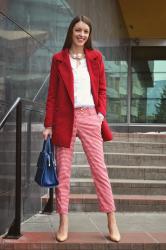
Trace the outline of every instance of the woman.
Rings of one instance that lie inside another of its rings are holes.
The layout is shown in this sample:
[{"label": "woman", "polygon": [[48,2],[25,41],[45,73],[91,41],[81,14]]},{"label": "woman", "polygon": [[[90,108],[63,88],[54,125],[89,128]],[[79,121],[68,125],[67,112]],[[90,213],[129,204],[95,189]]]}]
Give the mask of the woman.
[{"label": "woman", "polygon": [[68,29],[65,42],[62,51],[53,55],[50,76],[50,82],[49,86],[46,106],[45,127],[43,133],[45,140],[49,134],[55,146],[57,166],[57,172],[59,181],[59,185],[56,189],[56,210],[60,217],[60,222],[58,231],[56,235],[56,239],[61,242],[66,240],[68,236],[68,210],[70,186],[70,178],[74,143],[77,135],[80,138],[90,166],[96,190],[99,203],[99,209],[107,214],[109,234],[110,240],[118,242],[120,239],[120,234],[116,223],[115,210],[116,210],[113,197],[106,166],[104,161],[103,146],[103,140],[107,141],[112,139],[112,135],[105,118],[106,114],[106,82],[103,62],[101,53],[97,50],[93,50],[91,40],[92,28],[90,20],[84,16],[77,16],[72,21]]}]

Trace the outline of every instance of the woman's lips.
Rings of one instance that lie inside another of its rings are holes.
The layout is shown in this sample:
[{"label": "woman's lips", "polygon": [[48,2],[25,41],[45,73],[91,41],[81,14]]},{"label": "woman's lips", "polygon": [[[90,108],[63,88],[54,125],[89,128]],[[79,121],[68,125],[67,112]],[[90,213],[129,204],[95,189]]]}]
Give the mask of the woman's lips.
[{"label": "woman's lips", "polygon": [[85,39],[81,38],[77,38],[78,41],[81,42],[85,41]]}]

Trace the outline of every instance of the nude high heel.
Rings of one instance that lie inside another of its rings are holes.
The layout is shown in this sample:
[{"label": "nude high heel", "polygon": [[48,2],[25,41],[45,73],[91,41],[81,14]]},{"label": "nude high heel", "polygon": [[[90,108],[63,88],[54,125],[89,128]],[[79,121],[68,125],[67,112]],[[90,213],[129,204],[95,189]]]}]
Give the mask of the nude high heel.
[{"label": "nude high heel", "polygon": [[56,235],[56,240],[59,242],[63,242],[67,240],[68,238],[68,232],[66,235],[62,235],[58,233]]},{"label": "nude high heel", "polygon": [[108,221],[109,237],[111,241],[115,242],[119,242],[121,238],[118,227],[116,221],[115,214],[116,213],[112,212],[107,214],[108,220]]},{"label": "nude high heel", "polygon": [[63,242],[67,240],[68,238],[68,216],[63,214],[61,214],[60,217],[60,223],[58,231],[56,234],[56,240],[59,242]]}]

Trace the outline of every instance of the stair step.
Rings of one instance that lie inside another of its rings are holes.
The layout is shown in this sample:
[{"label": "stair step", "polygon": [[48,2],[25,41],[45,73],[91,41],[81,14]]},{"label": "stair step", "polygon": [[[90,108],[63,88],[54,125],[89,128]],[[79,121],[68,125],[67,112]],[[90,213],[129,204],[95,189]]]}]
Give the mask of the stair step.
[{"label": "stair step", "polygon": [[[104,154],[105,158],[105,163],[108,165],[116,165],[141,166],[166,166],[166,154],[148,154],[122,153],[106,153]],[[86,156],[84,152],[75,152],[74,155],[73,164],[87,164],[87,161]]]},{"label": "stair step", "polygon": [[[107,168],[109,176],[112,179],[128,179],[157,180],[166,180],[166,167],[162,166],[156,167],[158,166],[126,166],[108,165]],[[92,178],[91,173],[90,166],[88,165],[73,165],[72,168],[72,178]],[[1,172],[1,176],[5,177],[6,176],[14,176],[15,172],[15,163],[13,162],[5,163],[7,162],[1,162],[0,164]],[[36,163],[30,164],[30,168],[31,176],[34,176],[36,171]],[[22,163],[22,168],[25,169],[26,167],[26,163]]]},{"label": "stair step", "polygon": [[[166,132],[156,133],[122,133],[114,132],[113,130],[113,138],[112,142],[120,141],[127,142],[132,142],[159,143],[166,143]],[[7,133],[3,133],[3,128],[0,132],[0,138],[8,141],[9,140],[10,142],[15,141],[15,125],[16,124],[12,125],[12,129],[8,126],[6,125],[4,130],[8,132]],[[42,137],[43,123],[39,124],[32,124],[32,140],[41,139],[42,139]],[[24,141],[24,137],[27,138],[27,124],[25,123],[23,123],[22,128],[22,138]],[[76,142],[77,143],[78,142],[79,143],[80,141],[77,137]]]},{"label": "stair step", "polygon": [[[166,195],[166,181],[164,180],[154,180],[122,179],[111,179],[110,181],[112,188],[114,194],[144,195]],[[83,193],[88,194],[92,194],[96,193],[94,184],[92,178],[71,178],[70,183],[71,194],[72,193],[76,193],[80,194]],[[8,190],[12,189],[13,186],[15,182],[15,175],[11,176],[6,176],[2,175],[0,179],[0,188],[1,192],[5,192]],[[35,174],[32,176],[31,174],[30,182],[35,185],[34,178]],[[22,183],[24,183],[27,177],[23,175],[22,176]]]},{"label": "stair step", "polygon": [[[156,167],[158,166],[114,166],[108,165],[107,168],[109,176],[112,179],[139,179],[146,180],[150,179],[151,180],[166,180],[166,167],[164,166]],[[73,165],[72,168],[72,177],[75,178],[91,178],[91,173],[90,166],[88,165]]]},{"label": "stair step", "polygon": [[[134,153],[139,154],[137,153],[154,154],[166,154],[166,143],[157,143],[137,142],[129,142],[117,141],[114,141],[110,142],[105,142],[103,146],[104,146],[104,152],[107,153]],[[42,147],[43,139],[41,136],[37,139],[34,139],[32,136],[31,143],[31,150],[34,151],[40,151]],[[15,139],[12,143],[10,140],[6,143],[1,143],[0,146],[0,151],[12,151],[15,146]],[[77,152],[83,152],[82,144],[80,142],[76,142],[74,147],[74,151]],[[22,149],[24,152],[27,148],[27,138],[23,137]],[[0,140],[3,142],[3,139]]]},{"label": "stair step", "polygon": [[23,236],[16,240],[12,240],[0,238],[0,247],[2,250],[4,245],[6,250],[11,250],[16,249],[23,250],[27,249],[36,250],[41,250],[45,249],[50,250],[54,249],[61,250],[61,249],[66,250],[73,250],[71,249],[80,250],[80,249],[87,250],[93,249],[98,250],[106,250],[110,249],[117,250],[125,250],[136,249],[143,250],[147,249],[154,250],[166,250],[166,232],[147,232],[149,233],[143,231],[139,232],[126,232],[128,233],[122,232],[121,235],[121,241],[118,243],[111,242],[108,238],[108,233],[94,232],[89,231],[83,232],[69,232],[68,240],[64,242],[58,243],[55,238],[55,233],[51,232],[28,232],[24,231]]},{"label": "stair step", "polygon": [[[134,142],[116,141],[113,141],[109,142],[105,142],[103,146],[104,150],[104,152],[117,153],[134,153],[139,154],[137,153],[152,154],[166,154],[166,143],[162,143],[144,142]],[[74,149],[77,152],[81,152],[83,151],[82,144],[80,143],[76,143]]]},{"label": "stair step", "polygon": [[[166,196],[162,195],[114,195],[114,198],[117,212],[165,212],[166,210]],[[97,212],[99,211],[98,202],[96,194],[70,194],[70,198],[69,211],[78,212]],[[43,209],[48,200],[48,196],[47,194],[41,197],[42,209]],[[54,205],[55,203],[55,196],[54,198]]]},{"label": "stair step", "polygon": [[59,216],[54,211],[51,215],[45,214],[36,214],[23,223],[21,226],[23,236],[16,240],[2,239],[0,240],[2,248],[4,247],[9,250],[18,249],[22,249],[41,250],[45,249],[50,250],[55,249],[73,250],[71,249],[80,250],[82,249],[87,250],[93,249],[98,250],[106,250],[110,249],[119,250],[146,250],[166,250],[166,235],[165,228],[166,220],[165,213],[116,213],[117,222],[121,235],[121,240],[118,244],[110,241],[108,238],[107,217],[105,213],[84,213],[80,212],[76,213],[69,213],[69,236],[67,241],[60,243],[57,242],[55,238],[55,233],[58,229]]},{"label": "stair step", "polygon": [[132,141],[137,142],[135,141],[140,142],[152,142],[156,143],[160,142],[162,143],[166,143],[166,132],[162,133],[164,132],[158,133],[136,133],[138,132],[134,133],[123,133],[113,132],[113,141]]},{"label": "stair step", "polygon": [[[0,145],[0,151],[4,151],[2,152],[9,151],[14,151],[16,147],[16,143],[14,140],[13,142],[9,141],[4,141],[5,143],[1,143]],[[43,142],[43,138],[42,137],[37,139],[36,140],[32,139],[31,144],[31,151],[33,154],[33,151],[41,151]],[[22,151],[27,151],[27,139],[23,139],[22,142]],[[1,136],[0,138],[1,142],[3,142],[3,140],[1,140]]]},{"label": "stair step", "polygon": [[[16,153],[15,151],[11,151],[7,150],[9,151],[0,151],[0,164],[1,166],[3,162],[8,163],[15,162]],[[30,158],[31,156],[31,161],[33,164],[36,163],[39,155],[39,151],[33,151],[30,156],[26,153],[28,152],[22,150],[21,157],[22,162],[26,162],[27,158]],[[10,154],[10,158],[9,156]],[[40,149],[41,151],[41,148]]]},{"label": "stair step", "polygon": [[[111,179],[110,184],[111,182],[113,193],[116,194],[131,194],[150,195],[165,195],[166,193],[166,181],[160,180],[143,180],[123,179]],[[95,193],[95,189],[94,184],[92,179],[88,178],[71,178],[70,182],[71,190],[72,193],[82,193],[91,194]]]},{"label": "stair step", "polygon": [[[3,175],[6,176],[4,175],[9,176],[14,176],[15,174],[16,165],[15,161],[11,162],[11,158],[10,156],[10,161],[8,162],[0,162],[1,176]],[[36,172],[37,162],[35,163],[30,163],[30,169],[28,166],[28,168],[30,171],[32,176],[34,176],[35,172]],[[27,166],[26,161],[23,162],[22,160],[22,173],[27,170]]]},{"label": "stair step", "polygon": [[[166,154],[146,154],[126,153],[107,153],[109,152],[105,153],[104,152],[105,162],[108,165],[137,166],[166,166]],[[2,161],[7,163],[10,162],[15,162],[15,151],[8,151],[6,152],[0,151],[0,165]],[[87,164],[87,160],[86,156],[84,152],[74,152],[73,163],[74,165],[79,164],[79,165],[83,165]],[[39,155],[39,151],[34,151],[31,155],[31,163],[36,163]],[[28,156],[27,155],[26,151],[22,151],[22,162],[26,162]]]}]

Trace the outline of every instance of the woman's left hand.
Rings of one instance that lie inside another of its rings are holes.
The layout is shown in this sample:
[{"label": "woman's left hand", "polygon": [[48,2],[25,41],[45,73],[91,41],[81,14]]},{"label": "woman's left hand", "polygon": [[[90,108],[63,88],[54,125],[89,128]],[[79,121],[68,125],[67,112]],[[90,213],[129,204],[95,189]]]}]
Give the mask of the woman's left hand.
[{"label": "woman's left hand", "polygon": [[101,123],[104,119],[104,115],[103,114],[99,112],[98,115],[97,113],[99,120],[100,118]]}]

